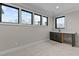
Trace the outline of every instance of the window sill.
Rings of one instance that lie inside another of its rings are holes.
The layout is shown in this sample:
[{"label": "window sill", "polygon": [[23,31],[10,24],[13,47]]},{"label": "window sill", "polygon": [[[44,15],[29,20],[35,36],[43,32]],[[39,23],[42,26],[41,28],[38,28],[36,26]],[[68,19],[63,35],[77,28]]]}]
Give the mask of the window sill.
[{"label": "window sill", "polygon": [[11,23],[0,23],[0,26],[22,26],[27,27],[25,26],[30,26],[33,27],[31,26],[39,27],[37,26],[42,27],[47,27],[49,26],[41,25],[35,25],[27,24],[23,24]]}]

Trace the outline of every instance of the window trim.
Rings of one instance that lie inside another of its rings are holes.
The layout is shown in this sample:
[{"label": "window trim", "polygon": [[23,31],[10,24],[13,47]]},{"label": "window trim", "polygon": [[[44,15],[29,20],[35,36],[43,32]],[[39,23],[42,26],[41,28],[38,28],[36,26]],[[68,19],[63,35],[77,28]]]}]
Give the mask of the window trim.
[{"label": "window trim", "polygon": [[[33,24],[33,12],[28,11],[23,9],[21,9],[21,12],[22,12],[23,11],[31,14],[31,24],[28,25],[31,25]],[[22,17],[22,13],[21,13],[21,17]],[[21,18],[21,19],[22,19],[23,18]]]},{"label": "window trim", "polygon": [[[41,16],[47,18],[47,24],[44,26],[48,26],[48,17],[44,16]],[[43,18],[42,20],[42,26],[43,24]]]},{"label": "window trim", "polygon": [[58,18],[62,18],[66,16],[59,16],[61,17],[56,17],[55,20],[55,28],[58,29],[65,29],[63,28],[57,28],[57,20]]},{"label": "window trim", "polygon": [[2,14],[2,7],[0,2],[0,23],[2,18],[1,12]]},{"label": "window trim", "polygon": [[[33,14],[36,15],[40,16],[40,25],[42,25],[42,15],[35,13]],[[35,26],[34,21],[34,16],[33,19],[33,23]]]},{"label": "window trim", "polygon": [[[0,22],[3,23],[8,23],[15,24],[19,24],[19,16],[20,18],[19,13],[19,8],[9,5],[2,3],[0,3]],[[17,23],[9,22],[2,22],[2,13],[1,15],[2,9],[2,5],[8,7],[18,10],[18,21],[17,19],[18,22]]]},{"label": "window trim", "polygon": [[[31,19],[31,24],[28,25],[33,25],[34,23],[34,15],[36,15],[40,16],[40,25],[42,25],[42,17],[46,17],[47,19],[47,24],[44,26],[48,26],[48,17],[43,15],[41,15],[37,13],[29,11],[28,11],[25,9],[14,6],[8,4],[0,3],[0,23],[4,23],[8,24],[6,23],[13,24],[20,24],[20,19],[21,21],[20,17],[21,15],[22,16],[21,11],[24,11],[32,14]],[[2,9],[2,5],[8,7],[18,10],[18,21],[17,19],[18,22],[17,23],[11,22],[5,22],[7,21],[3,22],[2,21],[2,14],[1,13]],[[22,17],[21,17],[21,18],[22,18]]]}]

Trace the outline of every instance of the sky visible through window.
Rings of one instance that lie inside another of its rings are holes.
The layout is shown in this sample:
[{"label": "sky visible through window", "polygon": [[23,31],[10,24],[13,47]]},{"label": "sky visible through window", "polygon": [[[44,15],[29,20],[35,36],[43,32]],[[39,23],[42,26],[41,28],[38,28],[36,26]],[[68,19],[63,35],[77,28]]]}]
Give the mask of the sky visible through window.
[{"label": "sky visible through window", "polygon": [[31,18],[32,14],[28,12],[22,11],[22,21],[21,22],[25,24],[31,24],[31,22],[32,16]]},{"label": "sky visible through window", "polygon": [[25,24],[32,24],[32,14],[33,16],[33,24],[36,25],[40,25],[41,24],[40,20],[41,22],[41,16],[42,18],[42,25],[47,25],[47,18],[45,17],[43,17],[38,14],[34,14],[34,15],[30,12],[22,10],[21,12],[20,10],[21,14],[20,12],[21,19],[19,20],[19,16],[18,18],[19,14],[19,9],[14,8],[6,5],[2,5],[2,11],[1,16],[2,14],[1,18],[1,22],[10,23],[18,23],[18,21],[20,21],[20,23]]},{"label": "sky visible through window", "polygon": [[46,17],[42,17],[42,25],[47,25],[47,18]]},{"label": "sky visible through window", "polygon": [[34,15],[34,24],[36,25],[40,25],[40,16],[38,15]]},{"label": "sky visible through window", "polygon": [[13,8],[2,5],[2,22],[7,22],[18,23],[18,10]]},{"label": "sky visible through window", "polygon": [[60,18],[58,18],[57,21],[57,28],[64,28],[64,17]]}]

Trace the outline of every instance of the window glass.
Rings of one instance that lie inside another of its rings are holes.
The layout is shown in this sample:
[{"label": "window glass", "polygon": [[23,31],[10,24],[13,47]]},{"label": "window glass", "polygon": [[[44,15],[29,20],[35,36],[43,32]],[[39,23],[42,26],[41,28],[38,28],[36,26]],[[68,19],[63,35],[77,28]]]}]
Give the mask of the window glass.
[{"label": "window glass", "polygon": [[56,18],[56,24],[57,26],[55,27],[60,28],[64,28],[64,21],[65,17],[58,17],[60,18]]},{"label": "window glass", "polygon": [[31,24],[32,17],[32,13],[24,11],[22,11],[22,21],[21,22],[25,24]]},{"label": "window glass", "polygon": [[42,25],[47,25],[47,19],[48,21],[47,17],[42,17]]},{"label": "window glass", "polygon": [[34,14],[34,24],[36,25],[40,25],[40,21],[41,17],[42,16]]},{"label": "window glass", "polygon": [[0,21],[5,22],[9,22],[14,23],[18,23],[18,9],[17,9],[3,5],[2,6],[2,20]]}]

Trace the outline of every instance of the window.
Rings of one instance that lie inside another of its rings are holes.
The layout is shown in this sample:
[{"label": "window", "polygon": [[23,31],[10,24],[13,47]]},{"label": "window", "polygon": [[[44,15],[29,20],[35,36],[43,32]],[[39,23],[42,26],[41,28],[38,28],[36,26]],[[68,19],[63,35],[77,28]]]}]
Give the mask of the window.
[{"label": "window", "polygon": [[26,24],[33,24],[31,23],[32,21],[32,12],[27,12],[29,11],[22,10],[22,19],[21,23]]},{"label": "window", "polygon": [[18,8],[17,8],[10,6],[2,4],[1,6],[2,8],[1,14],[2,18],[1,16],[1,22],[3,22],[14,23],[18,23]]},{"label": "window", "polygon": [[55,20],[55,28],[59,29],[63,29],[64,27],[64,22],[65,16],[60,16],[62,17],[57,17]]},{"label": "window", "polygon": [[34,14],[34,17],[33,24],[38,25],[42,24],[40,23],[41,19],[41,16],[37,14]]},{"label": "window", "polygon": [[[22,9],[20,12],[19,8],[17,8],[13,6],[8,5],[6,4],[0,3],[0,22],[5,23],[14,23],[18,24],[16,23],[20,24],[18,23],[27,24],[41,25],[48,25],[48,17],[43,16],[42,18],[42,15],[37,14],[35,13],[33,14],[32,12],[24,10]],[[20,16],[21,16],[21,17],[20,18]]]},{"label": "window", "polygon": [[48,18],[43,16],[42,19],[42,25],[48,25]]}]

